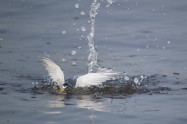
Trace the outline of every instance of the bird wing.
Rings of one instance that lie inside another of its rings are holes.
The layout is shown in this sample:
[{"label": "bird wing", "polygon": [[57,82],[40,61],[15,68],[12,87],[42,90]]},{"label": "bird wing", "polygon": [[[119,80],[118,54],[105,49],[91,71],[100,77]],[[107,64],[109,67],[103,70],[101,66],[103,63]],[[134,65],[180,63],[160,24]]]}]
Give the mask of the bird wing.
[{"label": "bird wing", "polygon": [[60,67],[51,60],[48,58],[44,57],[40,60],[42,60],[42,63],[47,71],[48,71],[48,73],[53,82],[55,82],[60,86],[62,86],[64,83],[64,74]]},{"label": "bird wing", "polygon": [[77,80],[75,87],[87,87],[95,85],[99,85],[103,83],[104,82],[108,81],[109,80],[113,80],[117,78],[118,75],[119,77],[120,73],[106,73],[100,72],[98,73],[89,73],[85,75],[78,77]]}]

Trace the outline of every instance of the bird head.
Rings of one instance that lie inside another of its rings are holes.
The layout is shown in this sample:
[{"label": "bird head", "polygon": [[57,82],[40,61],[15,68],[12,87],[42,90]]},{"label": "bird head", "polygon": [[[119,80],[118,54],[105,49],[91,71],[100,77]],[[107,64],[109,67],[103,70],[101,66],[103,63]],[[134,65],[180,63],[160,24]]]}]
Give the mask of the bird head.
[{"label": "bird head", "polygon": [[59,92],[62,93],[66,93],[66,88],[69,86],[67,85],[69,84],[65,83],[60,87]]}]

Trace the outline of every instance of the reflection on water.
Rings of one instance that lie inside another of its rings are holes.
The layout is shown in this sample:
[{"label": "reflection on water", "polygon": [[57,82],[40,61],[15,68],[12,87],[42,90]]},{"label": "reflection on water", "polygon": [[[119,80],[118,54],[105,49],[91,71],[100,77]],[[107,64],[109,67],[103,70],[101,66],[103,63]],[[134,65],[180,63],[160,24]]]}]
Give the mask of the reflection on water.
[{"label": "reflection on water", "polygon": [[64,107],[65,106],[64,102],[65,96],[61,95],[62,96],[55,96],[55,99],[51,100],[48,101],[48,107]]},{"label": "reflection on water", "polygon": [[106,105],[102,99],[98,100],[100,99],[94,99],[90,96],[85,96],[87,95],[83,96],[79,96],[77,100],[77,107],[80,108],[84,108],[89,109],[93,111],[110,111],[110,106],[107,105],[107,103]]},{"label": "reflection on water", "polygon": [[[63,95],[60,95],[62,96],[54,96],[53,100],[49,100],[47,106],[48,104],[48,107],[60,108],[70,105],[76,105],[77,108],[82,108],[91,110],[96,111],[110,111],[110,107],[103,103],[104,102],[101,98],[100,100],[98,99],[94,99],[93,96],[89,95],[80,95],[76,97],[74,95],[73,101],[70,101],[73,99],[64,98],[67,96]],[[55,113],[54,114],[59,112],[57,111],[55,111],[50,113],[49,114]]]},{"label": "reflection on water", "polygon": [[59,111],[47,111],[49,112],[45,111],[44,110],[44,114],[53,115],[57,114],[61,114],[63,112]]}]

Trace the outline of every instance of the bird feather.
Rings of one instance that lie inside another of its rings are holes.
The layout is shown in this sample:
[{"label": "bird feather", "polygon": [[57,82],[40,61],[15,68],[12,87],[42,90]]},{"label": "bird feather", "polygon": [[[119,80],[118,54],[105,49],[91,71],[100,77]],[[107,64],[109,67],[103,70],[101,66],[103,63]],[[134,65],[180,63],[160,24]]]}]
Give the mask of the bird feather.
[{"label": "bird feather", "polygon": [[55,82],[61,87],[64,83],[64,74],[60,67],[51,60],[48,58],[44,57],[40,60],[42,60],[42,63],[45,68],[48,72],[49,75],[53,82]]}]

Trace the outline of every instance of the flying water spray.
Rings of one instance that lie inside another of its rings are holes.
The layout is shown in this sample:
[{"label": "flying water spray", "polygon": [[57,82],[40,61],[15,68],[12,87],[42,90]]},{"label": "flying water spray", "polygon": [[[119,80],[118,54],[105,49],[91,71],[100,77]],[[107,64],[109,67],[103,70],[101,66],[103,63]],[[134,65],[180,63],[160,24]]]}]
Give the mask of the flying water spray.
[{"label": "flying water spray", "polygon": [[[91,27],[90,32],[87,37],[89,50],[88,61],[88,73],[96,72],[101,71],[107,70],[105,68],[101,68],[98,64],[98,59],[97,61],[98,53],[95,47],[94,42],[95,29],[96,15],[97,15],[101,4],[100,3],[99,4],[97,0],[93,0],[92,5],[91,3],[91,8],[89,12],[90,18]],[[113,1],[111,0],[107,0],[107,1],[109,5],[113,3]]]}]

